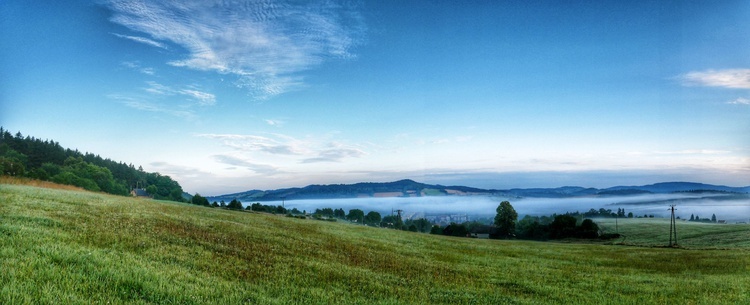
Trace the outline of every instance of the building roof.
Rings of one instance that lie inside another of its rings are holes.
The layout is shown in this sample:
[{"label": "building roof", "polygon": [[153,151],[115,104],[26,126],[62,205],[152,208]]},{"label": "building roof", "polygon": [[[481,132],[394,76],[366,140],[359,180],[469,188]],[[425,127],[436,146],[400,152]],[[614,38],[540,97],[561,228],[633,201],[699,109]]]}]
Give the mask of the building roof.
[{"label": "building roof", "polygon": [[150,193],[149,195],[145,190],[146,189],[137,188],[139,189],[132,189],[134,190],[130,193],[137,197],[150,197]]}]

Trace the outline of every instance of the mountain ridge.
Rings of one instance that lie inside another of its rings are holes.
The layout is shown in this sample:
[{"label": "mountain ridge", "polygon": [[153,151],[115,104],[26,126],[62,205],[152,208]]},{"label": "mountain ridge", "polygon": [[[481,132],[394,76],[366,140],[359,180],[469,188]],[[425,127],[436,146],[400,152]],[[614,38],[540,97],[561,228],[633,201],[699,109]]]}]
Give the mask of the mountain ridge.
[{"label": "mountain ridge", "polygon": [[303,187],[296,187],[271,190],[261,190],[255,189],[242,192],[206,197],[211,201],[236,199],[242,201],[276,201],[302,199],[334,199],[357,198],[394,197],[456,196],[488,195],[515,197],[560,198],[587,196],[654,194],[682,192],[701,192],[750,193],[750,186],[738,187],[691,182],[666,182],[637,186],[615,186],[601,189],[592,187],[568,186],[553,188],[529,188],[495,189],[484,189],[458,185],[448,186],[437,184],[427,184],[408,179],[403,179],[398,181],[386,182],[362,182],[351,184],[314,184]]}]

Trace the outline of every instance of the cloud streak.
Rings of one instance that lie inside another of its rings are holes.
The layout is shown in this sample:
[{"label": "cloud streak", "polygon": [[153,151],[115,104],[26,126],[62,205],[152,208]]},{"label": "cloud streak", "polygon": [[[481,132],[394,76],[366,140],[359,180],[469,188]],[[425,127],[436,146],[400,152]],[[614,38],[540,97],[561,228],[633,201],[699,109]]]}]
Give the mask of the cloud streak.
[{"label": "cloud streak", "polygon": [[167,49],[167,46],[162,43],[143,37],[124,35],[123,34],[111,33],[117,37],[126,39],[152,46],[164,49]]},{"label": "cloud streak", "polygon": [[360,149],[355,147],[335,142],[323,145],[308,141],[302,141],[288,136],[277,134],[272,134],[268,136],[230,134],[199,134],[195,136],[206,138],[220,140],[224,146],[229,147],[237,151],[246,152],[261,152],[273,155],[280,155],[301,158],[300,163],[339,162],[349,158],[359,158],[368,154]]},{"label": "cloud streak", "polygon": [[739,105],[750,105],[750,99],[740,97],[735,100],[728,102],[728,104]]},{"label": "cloud streak", "polygon": [[273,166],[265,164],[256,163],[231,156],[227,155],[214,155],[213,159],[220,163],[245,168],[250,170],[259,174],[273,175],[279,173],[279,169]]},{"label": "cloud streak", "polygon": [[307,163],[330,162],[340,162],[344,159],[349,158],[358,158],[363,156],[366,154],[364,151],[354,148],[350,147],[346,147],[342,145],[338,144],[332,144],[333,147],[323,150],[319,152],[317,157],[304,159],[301,163]]},{"label": "cloud streak", "polygon": [[[299,73],[310,69],[331,58],[350,58],[355,56],[349,51],[361,42],[365,27],[357,6],[326,1],[316,3],[284,1],[275,2],[213,1],[175,1],[113,0],[105,4],[113,13],[111,21],[135,31],[147,34],[155,39],[175,43],[189,52],[186,57],[168,62],[174,66],[206,71],[237,75],[236,85],[248,89],[251,95],[259,99],[265,99],[304,86],[303,79]],[[158,42],[140,37],[121,35],[125,38],[149,44]]]},{"label": "cloud streak", "polygon": [[126,67],[137,71],[147,75],[155,75],[155,71],[153,68],[149,67],[142,67],[139,62],[125,61],[126,62],[122,62],[122,65]]},{"label": "cloud streak", "polygon": [[201,91],[194,88],[177,89],[152,81],[147,81],[148,87],[143,89],[147,92],[158,95],[165,95],[169,96],[174,95],[181,95],[186,96],[195,101],[201,106],[212,106],[216,104],[216,100],[215,95],[210,93]]},{"label": "cloud streak", "polygon": [[261,136],[251,135],[223,134],[200,134],[196,136],[207,138],[221,140],[223,145],[232,148],[236,150],[248,152],[257,151],[273,154],[286,155],[303,155],[307,150],[302,142],[290,137],[279,135],[274,135],[275,138]]},{"label": "cloud streak", "polygon": [[130,108],[143,111],[157,113],[161,113],[182,118],[189,120],[193,120],[197,118],[194,112],[187,110],[177,110],[171,109],[160,104],[136,97],[117,94],[109,94],[107,97],[120,103]]},{"label": "cloud streak", "polygon": [[684,86],[696,86],[715,87],[735,89],[750,89],[750,69],[726,69],[724,70],[716,70],[696,71],[687,73],[678,77]]}]

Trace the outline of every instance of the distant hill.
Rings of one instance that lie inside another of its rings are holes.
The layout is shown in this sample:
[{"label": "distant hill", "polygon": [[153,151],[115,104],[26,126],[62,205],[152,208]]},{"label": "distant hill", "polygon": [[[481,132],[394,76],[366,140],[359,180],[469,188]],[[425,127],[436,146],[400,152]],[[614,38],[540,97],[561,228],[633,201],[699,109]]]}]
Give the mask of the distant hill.
[{"label": "distant hill", "polygon": [[611,192],[627,192],[660,193],[686,192],[705,191],[732,192],[735,193],[746,193],[750,192],[750,186],[746,187],[732,187],[699,183],[687,182],[664,182],[649,185],[639,186],[618,186],[609,188],[604,191]]},{"label": "distant hill", "polygon": [[462,186],[449,186],[426,184],[406,179],[392,182],[379,183],[367,182],[352,184],[311,185],[299,188],[288,188],[273,190],[250,190],[244,192],[207,197],[211,201],[230,201],[234,199],[242,201],[273,201],[303,199],[369,198],[378,197],[408,197],[490,195],[513,197],[560,198],[600,195],[598,196],[619,195],[655,194],[682,192],[716,192],[750,194],[750,187],[732,187],[689,182],[668,182],[639,186],[618,186],[602,189],[573,186],[567,186],[555,188],[517,188],[506,190],[484,189]]},{"label": "distant hill", "polygon": [[251,190],[243,192],[210,197],[206,197],[211,201],[237,199],[241,201],[272,201],[302,199],[357,198],[384,197],[411,197],[457,195],[490,195],[499,191],[460,186],[450,186],[434,185],[416,182],[412,180],[407,179],[391,182],[379,183],[367,182],[351,184],[311,185],[300,188],[288,188],[273,190]]}]

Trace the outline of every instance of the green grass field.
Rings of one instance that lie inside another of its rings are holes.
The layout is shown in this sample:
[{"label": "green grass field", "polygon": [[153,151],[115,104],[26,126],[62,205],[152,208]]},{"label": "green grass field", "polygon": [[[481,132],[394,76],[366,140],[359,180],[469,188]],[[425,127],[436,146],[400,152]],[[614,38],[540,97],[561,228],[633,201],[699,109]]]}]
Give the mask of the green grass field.
[{"label": "green grass field", "polygon": [[[750,224],[718,224],[693,222],[677,220],[676,224],[677,232],[677,242],[679,247],[687,249],[750,249]],[[620,233],[625,237],[611,241],[611,243],[640,246],[664,246],[669,244],[669,219],[659,218],[644,218],[618,219],[616,226],[614,218],[595,219],[601,229],[609,233]]]},{"label": "green grass field", "polygon": [[[750,252],[747,247],[748,228],[741,226],[691,225],[679,226],[690,246],[685,249],[557,242],[506,241],[454,238],[328,222],[233,211],[151,200],[141,200],[86,192],[21,185],[0,184],[0,304],[416,304],[642,304],[646,303],[711,304],[750,304]],[[640,223],[635,221],[617,226],[628,242],[644,245],[661,245],[665,233],[669,222]],[[696,250],[702,247],[723,250]]]}]

